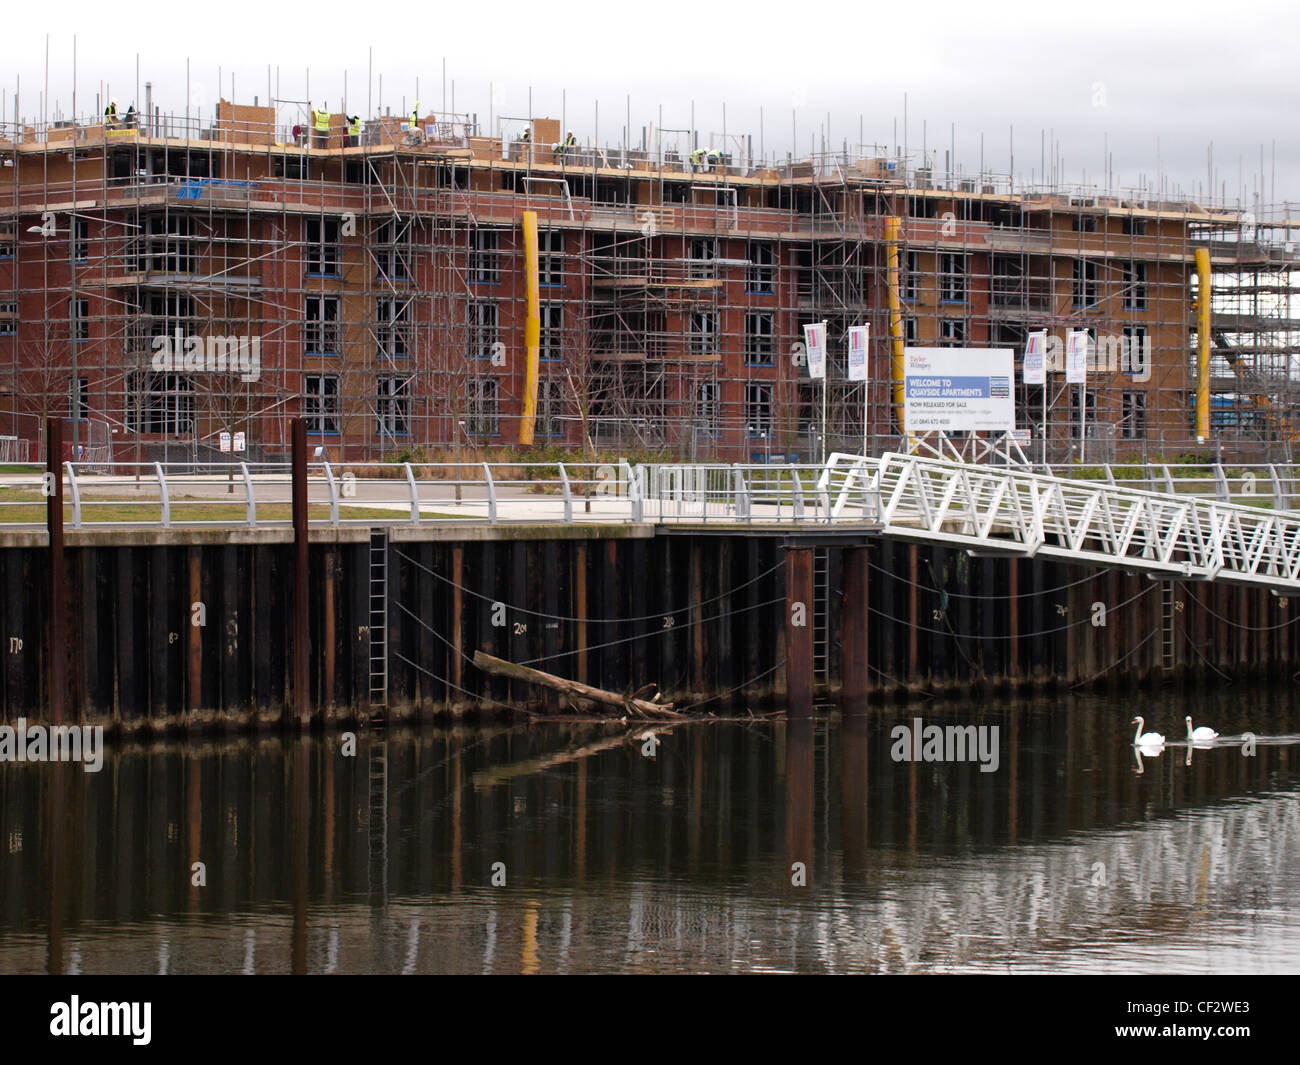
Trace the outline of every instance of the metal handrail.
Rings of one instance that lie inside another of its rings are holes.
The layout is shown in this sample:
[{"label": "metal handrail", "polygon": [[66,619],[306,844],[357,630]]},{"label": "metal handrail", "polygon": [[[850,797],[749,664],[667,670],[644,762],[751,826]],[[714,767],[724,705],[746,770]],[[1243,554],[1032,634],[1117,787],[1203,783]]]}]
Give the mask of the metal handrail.
[{"label": "metal handrail", "polygon": [[[578,520],[601,522],[699,523],[736,522],[760,525],[877,521],[886,509],[890,484],[879,475],[886,457],[832,454],[825,465],[741,463],[649,464],[578,462],[499,462],[362,464],[313,460],[308,471],[309,500],[327,506],[328,515],[314,521],[337,526],[369,526],[382,524],[548,522],[571,524]],[[239,463],[226,467],[205,463],[114,463],[107,474],[86,462],[65,462],[62,470],[67,486],[71,529],[135,526],[287,527],[284,511],[291,501],[289,464],[283,462]],[[1102,486],[1118,498],[1133,491],[1168,499],[1286,515],[1299,492],[1300,470],[1285,464],[1112,464],[1039,473],[1066,486]],[[12,527],[32,526],[45,521],[32,498],[44,472],[39,464],[27,464],[17,472],[0,473],[0,524]],[[921,492],[911,497],[911,520],[929,526],[943,501]],[[243,492],[231,517],[223,513],[237,473]],[[965,466],[963,475],[987,487],[989,467]],[[109,508],[145,505],[139,518],[106,515]]]}]

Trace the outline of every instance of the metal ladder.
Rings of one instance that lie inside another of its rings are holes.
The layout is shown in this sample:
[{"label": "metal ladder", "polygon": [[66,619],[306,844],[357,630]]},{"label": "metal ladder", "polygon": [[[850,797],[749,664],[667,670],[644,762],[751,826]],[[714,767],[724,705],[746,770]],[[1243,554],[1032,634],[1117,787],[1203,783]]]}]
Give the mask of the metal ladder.
[{"label": "metal ladder", "polygon": [[813,554],[814,602],[813,607],[813,661],[814,675],[819,682],[826,683],[829,679],[829,612],[830,580],[828,547],[814,547]]},{"label": "metal ladder", "polygon": [[1166,671],[1173,671],[1175,664],[1175,614],[1177,610],[1176,591],[1174,581],[1162,581],[1161,592],[1162,599],[1161,614],[1161,668]]},{"label": "metal ladder", "polygon": [[369,563],[369,642],[370,701],[372,708],[386,706],[388,682],[387,631],[388,598],[387,559],[388,538],[386,528],[372,528],[370,538]]}]

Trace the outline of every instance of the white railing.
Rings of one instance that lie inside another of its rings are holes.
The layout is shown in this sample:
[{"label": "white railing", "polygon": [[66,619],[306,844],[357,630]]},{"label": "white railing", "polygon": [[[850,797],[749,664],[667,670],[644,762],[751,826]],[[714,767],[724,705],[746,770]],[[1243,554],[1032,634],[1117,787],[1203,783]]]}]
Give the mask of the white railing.
[{"label": "white railing", "polygon": [[1140,569],[1152,575],[1263,584],[1282,590],[1300,590],[1300,514],[1268,510],[1192,495],[1161,494],[1119,485],[1062,478],[1015,468],[982,467],[911,455],[882,455],[874,481],[882,502],[879,517],[884,534],[981,550],[1056,557],[1078,562]]},{"label": "white railing", "polygon": [[[350,466],[317,460],[309,464],[307,486],[309,521],[339,526],[429,522],[484,524],[509,522],[644,521],[640,474],[627,463],[440,463]],[[288,463],[231,463],[224,472],[213,473],[211,463],[198,468],[154,463],[115,463],[111,475],[92,472],[82,463],[63,464],[66,527],[74,529],[134,526],[288,527],[292,521],[292,476]],[[47,479],[41,465],[27,464],[0,475],[0,526],[44,525]]]},{"label": "white railing", "polygon": [[[1023,467],[985,466],[890,452],[876,459],[834,453],[824,466],[716,464],[632,466],[628,463],[412,463],[357,466],[314,460],[308,470],[309,520],[317,524],[367,527],[386,524],[635,523],[766,526],[869,525],[886,535],[983,551],[1062,558],[1082,563],[1136,568],[1155,576],[1232,580],[1300,592],[1300,514],[1285,508],[1295,490],[1291,467],[1143,467],[1141,478],[1112,466],[1099,478],[1064,477]],[[82,462],[63,464],[64,520],[69,529],[144,527],[289,527],[293,487],[287,463],[232,463],[224,473],[173,464],[115,464],[113,474],[91,472]],[[40,466],[29,464],[0,473],[0,526],[37,529],[46,521],[46,489],[51,483]]]},{"label": "white railing", "polygon": [[1061,467],[1051,469],[1054,474],[1075,480],[1085,480],[1162,493],[1204,496],[1223,502],[1235,501],[1246,505],[1284,510],[1291,509],[1300,497],[1300,467],[1288,464],[1216,464],[1152,464],[1122,463],[1077,468]]},{"label": "white railing", "polygon": [[705,523],[786,524],[826,520],[827,509],[821,505],[816,486],[822,466],[798,464],[665,464],[638,466],[648,518],[663,523]]}]

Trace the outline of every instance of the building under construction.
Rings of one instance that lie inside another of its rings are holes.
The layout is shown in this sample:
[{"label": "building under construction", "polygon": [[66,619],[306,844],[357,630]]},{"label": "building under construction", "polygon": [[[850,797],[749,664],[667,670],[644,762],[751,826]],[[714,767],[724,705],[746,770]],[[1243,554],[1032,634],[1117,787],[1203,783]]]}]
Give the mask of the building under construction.
[{"label": "building under construction", "polygon": [[[828,450],[887,450],[901,445],[893,378],[905,346],[1011,347],[1019,365],[1028,333],[1089,329],[1095,343],[1086,387],[1070,385],[1050,359],[1046,387],[1016,381],[1017,417],[1031,459],[1126,462],[1208,452],[1246,461],[1291,459],[1300,328],[1291,311],[1298,257],[1289,217],[1155,193],[1025,183],[1005,174],[965,174],[924,154],[861,145],[780,160],[752,152],[752,139],[646,127],[616,147],[572,143],[554,119],[494,119],[484,131],[473,115],[313,116],[302,105],[241,106],[222,101],[206,118],[168,115],[150,103],[138,114],[28,123],[18,116],[0,129],[0,461],[36,458],[46,418],[73,418],[79,457],[94,464],[214,459],[226,433],[257,460],[287,451],[290,418],[304,415],[316,442],[338,461],[363,462],[401,454],[479,453],[524,442],[599,453],[660,454],[691,460],[808,461]],[[809,380],[801,327],[826,321],[829,356],[826,382]],[[869,325],[868,381],[847,380],[845,336],[850,326]]]}]

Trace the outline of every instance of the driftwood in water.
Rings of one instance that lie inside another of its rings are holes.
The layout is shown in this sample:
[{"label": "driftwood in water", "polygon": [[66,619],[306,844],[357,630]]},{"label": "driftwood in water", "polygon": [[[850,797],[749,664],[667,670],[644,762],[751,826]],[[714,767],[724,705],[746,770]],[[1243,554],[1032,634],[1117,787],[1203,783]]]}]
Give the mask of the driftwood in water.
[{"label": "driftwood in water", "polygon": [[528,667],[518,665],[476,650],[473,661],[476,667],[489,673],[548,688],[576,698],[583,699],[614,708],[631,716],[671,719],[684,716],[672,709],[672,704],[665,704],[607,691]]}]

